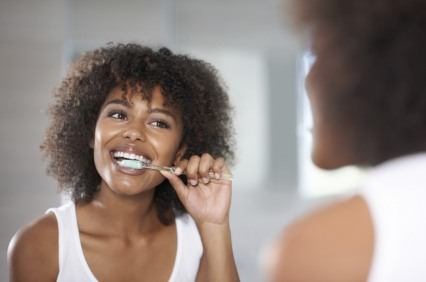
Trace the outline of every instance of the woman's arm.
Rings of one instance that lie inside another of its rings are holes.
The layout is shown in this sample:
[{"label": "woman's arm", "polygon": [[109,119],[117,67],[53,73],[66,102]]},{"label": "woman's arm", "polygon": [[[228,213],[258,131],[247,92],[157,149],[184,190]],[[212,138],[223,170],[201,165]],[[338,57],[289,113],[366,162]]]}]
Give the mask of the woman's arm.
[{"label": "woman's arm", "polygon": [[294,281],[302,282],[315,281],[367,281],[373,250],[374,232],[367,205],[358,195],[347,200],[334,203],[327,207],[319,210],[302,218],[288,226],[271,251],[269,259],[269,281],[279,282]]},{"label": "woman's arm", "polygon": [[239,279],[232,250],[230,228],[229,224],[221,225],[211,225],[207,224],[199,227],[200,232],[204,248],[204,253],[202,258],[199,272],[197,277],[197,281],[239,281]]},{"label": "woman's arm", "polygon": [[29,281],[33,282],[44,281],[56,281],[58,270],[58,235],[56,219],[53,214],[47,214],[30,225],[23,228],[17,232],[10,242],[8,249],[9,280],[12,282],[24,282]]},{"label": "woman's arm", "polygon": [[232,249],[231,236],[229,221],[229,213],[231,201],[232,181],[228,180],[209,179],[209,173],[212,172],[218,176],[229,172],[223,158],[213,159],[208,153],[201,156],[193,156],[188,160],[181,161],[178,166],[181,172],[185,172],[188,179],[188,187],[175,175],[165,172],[163,174],[170,182],[176,191],[181,201],[189,213],[194,219],[197,225],[203,245],[204,251],[196,281],[218,281],[225,282],[230,281],[234,282],[239,280]]}]

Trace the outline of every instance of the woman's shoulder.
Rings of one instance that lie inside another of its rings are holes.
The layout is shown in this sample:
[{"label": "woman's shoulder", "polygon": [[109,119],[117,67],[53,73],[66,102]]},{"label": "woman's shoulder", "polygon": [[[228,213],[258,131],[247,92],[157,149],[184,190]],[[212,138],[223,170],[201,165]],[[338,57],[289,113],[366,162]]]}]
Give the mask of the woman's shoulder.
[{"label": "woman's shoulder", "polygon": [[349,199],[331,204],[304,217],[288,226],[284,231],[279,241],[276,255],[278,259],[278,264],[274,266],[279,281],[310,281],[314,280],[329,281],[360,281],[365,280],[368,274],[373,248],[373,227],[367,204],[361,197],[356,196]]},{"label": "woman's shoulder", "polygon": [[54,213],[47,213],[25,226],[18,230],[9,243],[8,252],[8,261],[11,277],[11,281],[17,280],[30,281],[38,281],[41,279],[48,281],[56,278],[58,271],[58,227]]},{"label": "woman's shoulder", "polygon": [[18,254],[22,252],[38,253],[38,255],[49,251],[54,247],[57,251],[58,233],[58,227],[56,219],[54,213],[47,213],[28,224],[19,229],[13,237],[9,245],[9,251],[13,254]]}]

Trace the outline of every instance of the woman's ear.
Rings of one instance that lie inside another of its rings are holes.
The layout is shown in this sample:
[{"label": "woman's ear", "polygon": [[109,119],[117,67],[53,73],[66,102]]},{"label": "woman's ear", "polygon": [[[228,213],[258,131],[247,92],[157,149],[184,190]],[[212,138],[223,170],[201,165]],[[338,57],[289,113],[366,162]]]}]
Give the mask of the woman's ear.
[{"label": "woman's ear", "polygon": [[177,152],[175,157],[174,164],[175,164],[180,161],[183,157],[186,151],[187,147],[186,145],[181,145]]}]

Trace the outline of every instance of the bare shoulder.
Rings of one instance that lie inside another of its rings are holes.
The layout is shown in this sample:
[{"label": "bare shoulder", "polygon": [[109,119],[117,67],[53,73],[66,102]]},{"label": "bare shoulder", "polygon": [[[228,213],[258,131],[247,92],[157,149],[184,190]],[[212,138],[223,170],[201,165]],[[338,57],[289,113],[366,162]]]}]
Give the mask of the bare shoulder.
[{"label": "bare shoulder", "polygon": [[8,262],[11,281],[56,281],[58,270],[58,230],[56,218],[51,212],[39,218],[33,222],[19,230],[10,241],[8,249]]},{"label": "bare shoulder", "polygon": [[367,204],[361,197],[356,196],[346,200],[333,204],[310,214],[287,227],[279,240],[276,253],[277,261],[272,275],[276,281],[365,281],[368,275],[373,249],[373,228]]}]

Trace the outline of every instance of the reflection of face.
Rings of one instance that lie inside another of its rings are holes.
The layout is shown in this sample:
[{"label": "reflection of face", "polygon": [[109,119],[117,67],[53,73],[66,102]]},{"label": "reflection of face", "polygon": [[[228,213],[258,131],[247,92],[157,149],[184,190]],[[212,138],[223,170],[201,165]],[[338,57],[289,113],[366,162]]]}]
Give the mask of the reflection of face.
[{"label": "reflection of face", "polygon": [[313,120],[313,141],[312,160],[318,167],[326,169],[334,169],[349,164],[352,160],[349,154],[347,133],[347,129],[343,128],[341,121],[336,115],[334,107],[335,93],[328,93],[331,85],[335,85],[331,77],[337,77],[336,73],[326,73],[324,72],[335,71],[340,67],[336,65],[337,61],[326,55],[321,50],[316,53],[316,57],[312,65],[306,78],[306,84],[309,100],[311,105]]},{"label": "reflection of face", "polygon": [[154,88],[151,101],[143,100],[141,93],[127,94],[126,97],[120,87],[116,87],[110,93],[103,104],[96,124],[94,140],[94,159],[96,168],[102,179],[101,188],[108,187],[117,193],[130,195],[151,189],[161,183],[165,179],[157,172],[152,170],[136,169],[120,166],[120,158],[117,158],[117,152],[132,154],[156,164],[170,166],[177,156],[182,135],[182,123],[180,113],[166,106],[164,98],[159,87]]}]

